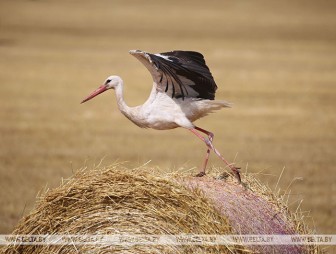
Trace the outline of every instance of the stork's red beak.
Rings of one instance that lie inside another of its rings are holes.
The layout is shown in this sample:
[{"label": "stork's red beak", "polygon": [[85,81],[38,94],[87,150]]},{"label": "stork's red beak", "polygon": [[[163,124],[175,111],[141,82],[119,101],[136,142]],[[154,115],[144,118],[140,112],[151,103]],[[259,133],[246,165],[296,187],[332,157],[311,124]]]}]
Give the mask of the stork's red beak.
[{"label": "stork's red beak", "polygon": [[107,90],[108,90],[105,85],[103,85],[101,86],[91,93],[88,97],[84,99],[81,103],[83,103],[89,100],[102,93],[106,91]]}]

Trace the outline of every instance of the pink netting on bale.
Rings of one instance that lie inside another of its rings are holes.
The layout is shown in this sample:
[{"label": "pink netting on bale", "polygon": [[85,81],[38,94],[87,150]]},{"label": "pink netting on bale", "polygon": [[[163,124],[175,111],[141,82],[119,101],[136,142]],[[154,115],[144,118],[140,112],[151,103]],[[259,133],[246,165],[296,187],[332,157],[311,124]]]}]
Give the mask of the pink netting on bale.
[{"label": "pink netting on bale", "polygon": [[[255,178],[248,176],[244,176],[244,184],[240,185],[236,180],[229,177],[224,180],[206,176],[201,178],[193,177],[187,177],[178,181],[183,185],[193,190],[201,191],[220,213],[228,219],[229,223],[232,227],[235,234],[248,235],[268,235],[298,234],[303,233],[307,230],[302,223],[295,220],[295,215],[290,213],[287,206],[282,202],[281,198],[275,196],[270,189],[260,184]],[[255,252],[268,253],[312,253],[317,252],[315,247],[279,245],[270,246],[268,245],[252,245],[247,247]]]}]

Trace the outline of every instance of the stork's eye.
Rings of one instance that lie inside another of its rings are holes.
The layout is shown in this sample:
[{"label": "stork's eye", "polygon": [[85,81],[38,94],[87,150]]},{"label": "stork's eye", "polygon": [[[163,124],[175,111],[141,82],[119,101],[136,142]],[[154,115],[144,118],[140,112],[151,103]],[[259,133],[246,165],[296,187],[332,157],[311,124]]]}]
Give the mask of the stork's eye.
[{"label": "stork's eye", "polygon": [[106,80],[105,84],[108,84],[111,80],[112,79],[107,79],[109,80]]}]

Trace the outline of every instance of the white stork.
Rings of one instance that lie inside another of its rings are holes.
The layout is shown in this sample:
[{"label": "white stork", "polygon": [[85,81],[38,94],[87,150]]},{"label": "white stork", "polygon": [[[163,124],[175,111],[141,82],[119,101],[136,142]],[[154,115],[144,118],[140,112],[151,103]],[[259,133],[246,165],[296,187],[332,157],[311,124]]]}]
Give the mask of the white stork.
[{"label": "white stork", "polygon": [[[240,183],[241,181],[239,170],[227,161],[218,151],[213,145],[214,134],[193,124],[194,121],[202,117],[215,110],[231,106],[228,102],[221,100],[214,100],[217,86],[207,65],[202,54],[197,52],[189,51],[174,51],[156,54],[147,53],[139,50],[131,50],[129,53],[134,56],[148,69],[152,76],[153,80],[153,87],[149,97],[143,105],[132,107],[127,106],[123,97],[123,80],[118,76],[109,76],[102,85],[81,102],[83,103],[104,92],[110,89],[114,89],[119,110],[130,120],[139,127],[146,128],[151,128],[159,130],[164,130],[182,127],[189,130],[205,143],[207,147],[207,152],[203,166],[197,176],[201,177],[205,175],[205,171],[211,150],[227,164],[236,176]],[[207,137],[200,134],[204,133]]]}]

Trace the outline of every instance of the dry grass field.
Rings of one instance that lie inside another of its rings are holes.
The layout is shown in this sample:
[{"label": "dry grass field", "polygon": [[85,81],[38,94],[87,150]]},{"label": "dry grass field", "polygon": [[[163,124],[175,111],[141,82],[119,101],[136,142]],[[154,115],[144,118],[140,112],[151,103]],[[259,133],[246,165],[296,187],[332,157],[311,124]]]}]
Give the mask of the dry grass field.
[{"label": "dry grass field", "polygon": [[[151,77],[145,68],[127,52],[131,49],[140,49],[151,52],[159,52],[177,49],[195,50],[203,53],[219,87],[216,97],[235,103],[233,108],[224,110],[198,121],[198,125],[215,133],[215,144],[229,161],[234,161],[245,171],[259,173],[263,181],[274,187],[284,167],[285,168],[278,186],[284,191],[291,188],[290,206],[294,211],[303,199],[301,208],[307,212],[308,222],[319,233],[336,233],[336,155],[335,151],[336,139],[336,1],[159,1],[117,0],[23,1],[0,0],[0,224],[0,233],[9,233],[20,218],[29,212],[39,191],[46,187],[53,187],[72,174],[75,169],[99,163],[103,159],[102,165],[108,165],[115,161],[127,161],[125,165],[138,166],[151,160],[149,166],[170,170],[183,168],[195,172],[202,162],[205,151],[203,144],[187,131],[182,129],[167,131],[143,130],[132,124],[118,112],[112,91],[82,105],[80,101],[110,74],[117,74],[125,80],[125,100],[132,106],[145,102],[151,88]],[[220,160],[211,155],[210,166],[223,166]]]}]

